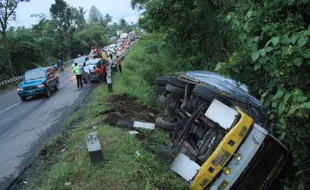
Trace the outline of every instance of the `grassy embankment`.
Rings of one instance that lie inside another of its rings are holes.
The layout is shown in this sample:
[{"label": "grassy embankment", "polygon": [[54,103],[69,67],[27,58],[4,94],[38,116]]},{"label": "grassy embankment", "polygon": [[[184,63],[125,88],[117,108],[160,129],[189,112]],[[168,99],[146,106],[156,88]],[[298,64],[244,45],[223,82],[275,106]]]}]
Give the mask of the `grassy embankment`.
[{"label": "grassy embankment", "polygon": [[[66,123],[64,130],[50,142],[41,148],[38,152],[38,159],[34,167],[25,173],[23,180],[28,180],[28,184],[22,188],[31,189],[120,189],[187,189],[188,185],[184,180],[172,172],[169,168],[169,163],[163,161],[153,154],[154,147],[158,144],[164,144],[169,146],[170,142],[168,134],[158,130],[152,131],[142,131],[144,138],[139,139],[125,131],[121,129],[107,125],[103,120],[107,111],[113,109],[113,104],[107,102],[111,98],[112,94],[108,93],[106,85],[102,85],[93,91],[86,104],[71,116]],[[123,74],[117,73],[113,84],[114,90],[113,95],[127,93],[131,96],[135,97],[141,102],[151,105],[155,105],[155,95],[153,87],[147,82],[137,72],[142,70],[137,71],[126,68],[135,64],[137,68],[142,69],[141,64],[136,58],[135,54],[143,49],[144,45],[142,41],[137,43],[132,50],[123,61]],[[105,160],[104,164],[95,165],[91,165],[86,147],[85,137],[92,129],[95,125],[100,136],[100,140]],[[70,182],[72,185],[65,186],[65,182]],[[136,155],[136,151],[140,152],[140,156]],[[63,149],[67,150],[62,153],[59,151]],[[80,126],[76,128],[71,126]]]}]

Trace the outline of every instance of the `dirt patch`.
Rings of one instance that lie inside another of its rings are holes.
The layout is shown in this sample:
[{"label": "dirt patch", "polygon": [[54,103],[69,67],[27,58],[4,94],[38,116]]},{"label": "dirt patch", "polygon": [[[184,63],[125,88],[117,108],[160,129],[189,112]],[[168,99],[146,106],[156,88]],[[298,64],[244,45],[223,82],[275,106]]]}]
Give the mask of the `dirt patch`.
[{"label": "dirt patch", "polygon": [[111,112],[109,113],[104,113],[105,117],[103,121],[112,125],[114,125],[120,120],[128,119],[138,121],[155,122],[156,120],[156,116],[159,112],[155,109],[145,105],[138,103],[136,99],[127,95],[128,94],[118,94],[120,95],[115,95],[109,98],[105,104],[106,106],[110,106],[114,108],[108,112]]}]

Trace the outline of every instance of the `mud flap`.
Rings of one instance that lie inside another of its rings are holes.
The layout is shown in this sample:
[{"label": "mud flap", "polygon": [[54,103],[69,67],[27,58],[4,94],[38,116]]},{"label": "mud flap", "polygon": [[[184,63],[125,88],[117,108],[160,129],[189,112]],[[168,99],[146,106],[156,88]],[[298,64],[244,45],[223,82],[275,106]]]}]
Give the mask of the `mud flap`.
[{"label": "mud flap", "polygon": [[171,169],[182,177],[187,181],[190,183],[192,183],[193,179],[201,167],[195,162],[189,159],[185,154],[181,153],[179,153],[175,159],[173,161],[170,167]]}]

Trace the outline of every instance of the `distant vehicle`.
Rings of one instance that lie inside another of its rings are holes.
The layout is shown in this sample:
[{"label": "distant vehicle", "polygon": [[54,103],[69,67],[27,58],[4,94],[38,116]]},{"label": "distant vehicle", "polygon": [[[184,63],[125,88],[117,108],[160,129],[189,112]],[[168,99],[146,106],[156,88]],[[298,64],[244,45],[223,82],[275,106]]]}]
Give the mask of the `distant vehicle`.
[{"label": "distant vehicle", "polygon": [[122,50],[122,42],[117,42],[116,45],[116,49],[120,51]]},{"label": "distant vehicle", "polygon": [[[95,70],[94,71],[94,66],[96,66],[96,68],[102,68],[100,67],[104,64],[104,60],[100,58],[96,59],[93,59],[89,60],[86,62],[86,66],[89,68],[90,72],[90,77],[91,81],[100,81],[100,79],[97,74]],[[82,79],[84,82],[85,84],[86,82],[86,80],[84,76],[83,75]]]},{"label": "distant vehicle", "polygon": [[136,38],[135,37],[131,37],[130,40],[132,42],[136,40]]},{"label": "distant vehicle", "polygon": [[75,65],[76,62],[78,65],[78,66],[82,67],[83,63],[87,62],[86,61],[86,58],[88,58],[88,56],[83,56],[79,57],[75,59],[74,60],[72,66],[73,68]]},{"label": "distant vehicle", "polygon": [[125,33],[124,33],[120,35],[120,38],[123,39],[127,39],[129,34]]},{"label": "distant vehicle", "polygon": [[48,67],[44,68],[40,68],[32,70],[27,71],[24,75],[24,79],[18,86],[18,94],[20,97],[22,101],[26,101],[28,97],[43,94],[47,97],[51,97],[51,90],[59,90],[59,76],[55,68],[53,67]]},{"label": "distant vehicle", "polygon": [[135,31],[133,31],[129,33],[130,38],[131,37],[135,37],[136,35]]},{"label": "distant vehicle", "polygon": [[116,32],[117,36],[120,36],[123,32],[123,30],[117,30]]},{"label": "distant vehicle", "polygon": [[108,39],[110,40],[116,40],[117,38],[118,37],[114,36],[110,38]]}]

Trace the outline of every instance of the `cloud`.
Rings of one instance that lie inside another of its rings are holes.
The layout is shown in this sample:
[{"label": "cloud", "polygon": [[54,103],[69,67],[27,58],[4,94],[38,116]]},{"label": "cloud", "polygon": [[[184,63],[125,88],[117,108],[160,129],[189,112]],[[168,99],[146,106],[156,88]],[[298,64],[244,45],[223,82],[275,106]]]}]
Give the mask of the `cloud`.
[{"label": "cloud", "polygon": [[[119,18],[124,18],[129,23],[134,22],[135,24],[138,20],[137,17],[141,12],[136,10],[132,10],[130,3],[131,0],[114,0],[110,1],[106,0],[65,0],[68,4],[74,7],[83,7],[87,12],[85,15],[86,20],[88,18],[90,7],[94,5],[101,11],[103,15],[107,14],[111,15],[114,19],[112,20],[119,20]],[[10,26],[18,27],[19,26],[32,27],[32,25],[38,23],[38,20],[35,18],[31,18],[32,14],[44,13],[45,14],[50,14],[49,10],[51,6],[56,0],[31,0],[30,2],[20,3],[17,8],[16,13],[17,11],[17,20],[10,22]]]}]

